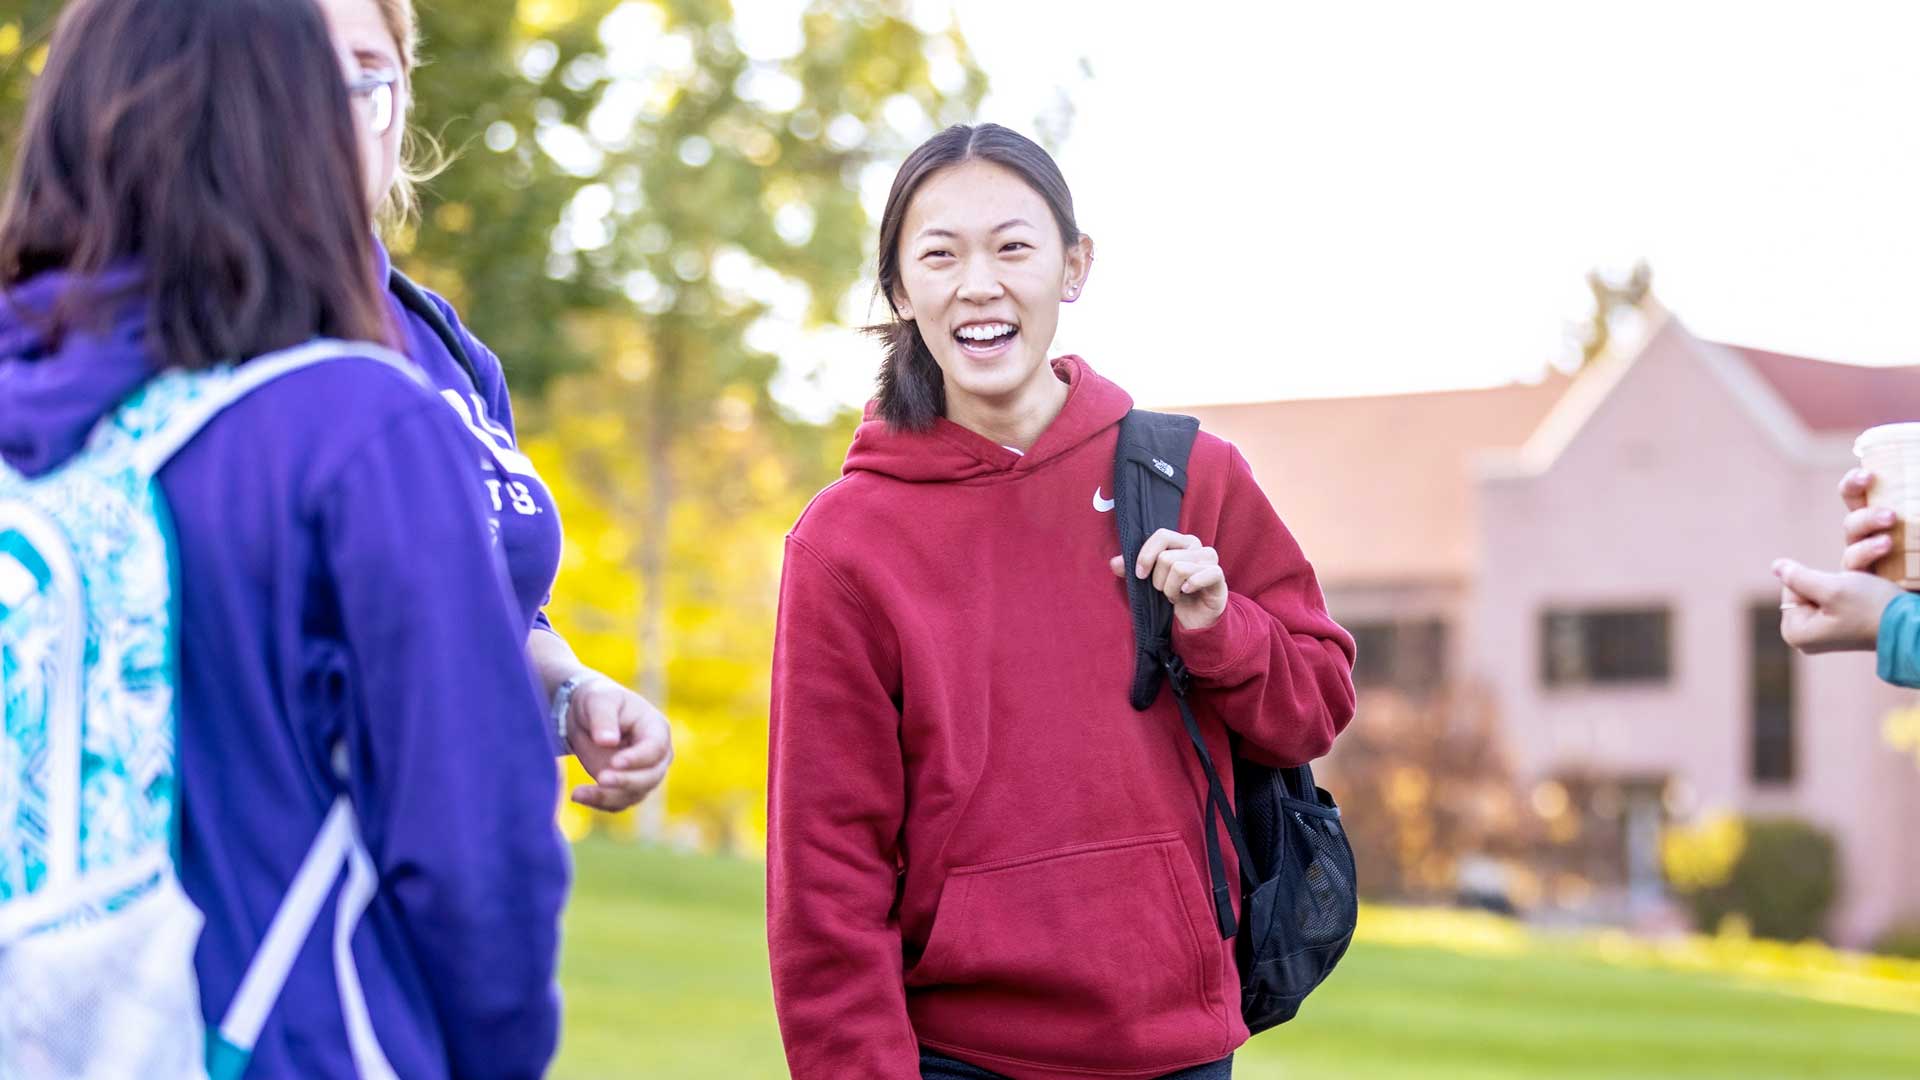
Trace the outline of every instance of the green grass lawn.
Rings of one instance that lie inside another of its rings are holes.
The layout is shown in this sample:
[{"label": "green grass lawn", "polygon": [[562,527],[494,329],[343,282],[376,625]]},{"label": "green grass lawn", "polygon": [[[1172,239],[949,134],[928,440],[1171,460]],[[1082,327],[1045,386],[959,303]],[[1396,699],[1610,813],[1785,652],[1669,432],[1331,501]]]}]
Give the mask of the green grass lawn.
[{"label": "green grass lawn", "polygon": [[[1920,1077],[1920,1016],[1826,1004],[1738,985],[1731,978],[1614,966],[1547,942],[1518,956],[1471,956],[1430,948],[1387,946],[1362,941],[1294,1022],[1254,1039],[1236,1059],[1238,1080],[1413,1078],[1456,1080],[1545,1080],[1558,1077],[1913,1080]],[[566,993],[566,1028],[555,1076],[583,1080],[636,1076],[656,1080],[753,1080],[786,1076],[771,1011],[762,919],[762,867],[755,863],[695,857],[592,841],[576,846],[577,884],[567,921],[562,975]]]}]

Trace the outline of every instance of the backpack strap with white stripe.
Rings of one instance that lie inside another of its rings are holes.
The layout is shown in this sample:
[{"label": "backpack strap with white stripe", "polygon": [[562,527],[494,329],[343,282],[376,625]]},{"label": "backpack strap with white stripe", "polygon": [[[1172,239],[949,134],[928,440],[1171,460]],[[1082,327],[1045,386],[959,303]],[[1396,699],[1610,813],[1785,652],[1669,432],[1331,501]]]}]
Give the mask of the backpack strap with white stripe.
[{"label": "backpack strap with white stripe", "polygon": [[176,678],[178,565],[157,473],[225,409],[281,376],[336,358],[365,357],[425,385],[406,359],[381,347],[322,339],[242,364],[156,374],[95,426],[81,452],[47,474],[26,477],[0,465],[0,656],[9,668],[0,688],[9,723],[0,735],[0,1075],[202,1077],[239,1075],[292,965],[344,871],[332,941],[343,1009],[356,1063],[362,1076],[393,1076],[377,1045],[352,962],[351,937],[378,885],[346,796],[339,794],[246,975],[224,1035],[203,1033],[192,956],[202,917],[180,890],[170,849],[177,840]]},{"label": "backpack strap with white stripe", "polygon": [[[424,387],[426,382],[416,367],[398,353],[369,343],[319,339],[303,345],[259,357],[243,364],[200,372],[171,371],[158,376],[116,415],[115,424],[96,433],[96,438],[141,431],[145,426],[141,413],[145,408],[166,410],[157,430],[130,444],[133,462],[143,475],[153,476],[221,412],[259,388],[286,375],[332,359],[356,357],[381,361]],[[185,402],[169,392],[175,383],[191,387]]]},{"label": "backpack strap with white stripe", "polygon": [[[207,1061],[210,1080],[233,1080],[244,1072],[260,1034],[289,977],[297,957],[317,925],[328,898],[343,869],[347,877],[337,903],[331,948],[351,1054],[363,1080],[396,1080],[396,1074],[378,1044],[352,954],[351,937],[377,890],[378,878],[347,794],[338,794],[269,925],[216,1032],[209,1032]],[[159,434],[141,440],[134,448],[135,465],[152,476],[225,408],[282,376],[337,357],[363,357],[384,362],[423,387],[430,388],[416,367],[397,353],[368,344],[320,340],[216,373],[193,403],[170,417]],[[340,780],[346,780],[345,748],[335,747],[334,768]]]}]

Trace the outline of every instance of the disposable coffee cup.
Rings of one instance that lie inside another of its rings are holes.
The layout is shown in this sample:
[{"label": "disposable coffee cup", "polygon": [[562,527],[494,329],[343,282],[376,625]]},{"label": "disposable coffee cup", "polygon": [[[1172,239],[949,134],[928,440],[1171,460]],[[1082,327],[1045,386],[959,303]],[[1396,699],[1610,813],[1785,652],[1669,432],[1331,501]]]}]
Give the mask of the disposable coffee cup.
[{"label": "disposable coffee cup", "polygon": [[1877,426],[1860,434],[1853,448],[1863,467],[1874,475],[1867,499],[1871,507],[1892,509],[1897,516],[1891,532],[1893,543],[1890,552],[1875,564],[1874,572],[1907,590],[1920,590],[1920,421]]}]

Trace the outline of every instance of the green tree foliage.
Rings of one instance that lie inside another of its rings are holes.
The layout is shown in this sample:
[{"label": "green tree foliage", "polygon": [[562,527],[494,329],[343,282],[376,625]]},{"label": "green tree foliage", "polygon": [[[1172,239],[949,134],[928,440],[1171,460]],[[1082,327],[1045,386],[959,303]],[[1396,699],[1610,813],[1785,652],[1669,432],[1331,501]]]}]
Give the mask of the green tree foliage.
[{"label": "green tree foliage", "polygon": [[44,49],[61,6],[60,0],[0,0],[0,160],[10,164],[30,83],[44,59]]},{"label": "green tree foliage", "polygon": [[[444,166],[420,190],[422,213],[417,221],[386,229],[397,262],[453,301],[472,330],[502,357],[517,396],[537,394],[553,373],[584,367],[589,359],[556,329],[570,313],[615,305],[620,298],[579,275],[557,277],[546,273],[550,238],[565,208],[589,178],[572,174],[539,148],[533,138],[541,129],[579,125],[594,106],[599,87],[575,88],[561,64],[598,54],[598,23],[616,4],[607,0],[563,4],[515,3],[509,0],[416,0],[422,30],[424,63],[414,76],[413,129],[428,162]],[[497,142],[510,135],[513,142],[497,152],[488,148],[489,131]]]},{"label": "green tree foliage", "polygon": [[[419,217],[386,230],[398,264],[451,299],[475,333],[501,355],[513,386],[523,435],[559,498],[568,533],[567,563],[555,597],[555,618],[587,659],[660,701],[674,718],[682,745],[671,802],[720,839],[750,828],[764,776],[766,683],[782,533],[812,492],[832,478],[852,425],[849,415],[822,425],[794,417],[773,395],[783,334],[860,317],[858,287],[871,263],[870,191],[909,148],[941,125],[970,119],[986,85],[957,32],[926,33],[906,17],[906,0],[813,0],[781,48],[748,39],[729,0],[419,0],[424,63],[415,76],[414,126],[443,147],[447,166],[422,187]],[[0,118],[15,129],[36,33],[59,8],[54,0],[0,0],[0,46],[11,24],[20,39],[0,54]]]},{"label": "green tree foliage", "polygon": [[967,119],[985,86],[956,35],[927,36],[902,17],[900,2],[822,0],[805,14],[803,45],[793,57],[755,59],[736,40],[731,3],[718,0],[524,0],[518,4],[425,1],[421,10],[428,62],[416,77],[416,126],[439,137],[454,159],[428,187],[420,227],[396,238],[405,262],[454,298],[479,335],[502,353],[518,393],[531,393],[562,372],[607,368],[601,344],[555,331],[581,310],[636,313],[648,319],[665,383],[708,400],[742,374],[764,385],[774,359],[745,346],[746,331],[770,309],[768,290],[746,287],[756,270],[778,273],[811,320],[831,321],[868,260],[869,223],[859,195],[863,168],[896,158],[935,124]]},{"label": "green tree foliage", "polygon": [[[698,0],[626,3],[599,20],[595,49],[522,41],[517,68],[583,96],[558,108],[534,102],[531,123],[470,152],[470,168],[498,171],[485,156],[527,164],[533,183],[575,183],[541,249],[517,257],[574,287],[575,306],[561,319],[471,286],[466,307],[483,333],[486,319],[523,319],[522,331],[553,341],[560,326],[572,351],[586,357],[521,424],[540,432],[543,468],[563,492],[570,548],[591,548],[603,572],[562,579],[555,614],[563,626],[610,626],[619,655],[591,655],[662,703],[683,734],[671,805],[698,818],[709,838],[733,838],[761,801],[768,666],[781,534],[845,449],[846,421],[824,427],[793,419],[772,395],[780,330],[835,322],[868,266],[874,228],[861,193],[869,168],[885,169],[937,125],[968,118],[984,85],[958,37],[927,37],[889,3],[835,0],[808,7],[793,57],[749,56],[733,32],[731,6]],[[433,236],[460,189],[452,172],[436,187],[417,250],[459,258],[454,236]],[[567,371],[548,357],[508,357],[517,385]],[[945,55],[947,78],[932,69]]]}]

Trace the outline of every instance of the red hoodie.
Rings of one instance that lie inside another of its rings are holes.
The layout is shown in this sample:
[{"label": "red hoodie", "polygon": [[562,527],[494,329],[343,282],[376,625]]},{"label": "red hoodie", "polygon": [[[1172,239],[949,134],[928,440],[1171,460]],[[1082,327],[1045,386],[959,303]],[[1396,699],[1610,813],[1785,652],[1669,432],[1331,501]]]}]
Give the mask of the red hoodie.
[{"label": "red hoodie", "polygon": [[[1113,515],[1100,509],[1112,485],[1118,422],[1132,405],[1126,393],[1072,356],[1054,363],[1071,390],[1063,411],[1025,456],[943,419],[927,433],[902,432],[871,418],[858,429],[842,479],[817,497],[788,537],[773,674],[768,863],[769,934],[775,1003],[795,1080],[917,1079],[919,1044],[1020,1080],[1148,1078],[1226,1057],[1244,1040],[1232,941],[1221,941],[1210,905],[1201,818],[1206,786],[1169,693],[1143,714],[1128,705],[1134,651],[1125,585],[1107,565],[1120,550]],[[1286,765],[1322,756],[1353,714],[1352,639],[1328,615],[1312,569],[1231,444],[1203,432],[1193,450],[1180,528],[1218,549],[1232,595],[1225,616],[1204,632],[1176,630],[1175,645],[1194,673],[1194,700],[1216,761],[1228,760],[1228,726],[1251,756]]]}]

